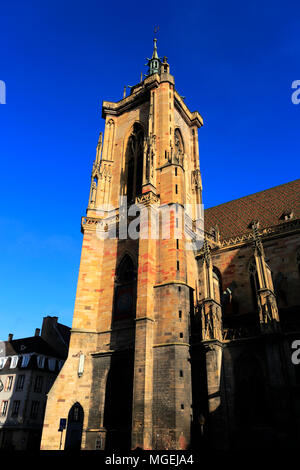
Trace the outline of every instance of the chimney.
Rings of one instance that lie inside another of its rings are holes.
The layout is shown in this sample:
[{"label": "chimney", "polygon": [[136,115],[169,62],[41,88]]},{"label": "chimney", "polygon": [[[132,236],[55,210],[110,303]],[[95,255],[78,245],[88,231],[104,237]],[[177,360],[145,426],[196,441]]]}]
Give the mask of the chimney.
[{"label": "chimney", "polygon": [[68,349],[69,335],[68,337],[69,330],[67,326],[62,328],[58,327],[58,316],[48,316],[43,318],[43,321],[41,333],[41,338],[45,341],[55,350],[62,356],[66,356]]},{"label": "chimney", "polygon": [[39,336],[40,332],[40,328],[36,328],[35,331],[35,335],[33,336]]},{"label": "chimney", "polygon": [[9,342],[12,341],[13,337],[13,334],[10,333],[8,336],[8,340]]}]

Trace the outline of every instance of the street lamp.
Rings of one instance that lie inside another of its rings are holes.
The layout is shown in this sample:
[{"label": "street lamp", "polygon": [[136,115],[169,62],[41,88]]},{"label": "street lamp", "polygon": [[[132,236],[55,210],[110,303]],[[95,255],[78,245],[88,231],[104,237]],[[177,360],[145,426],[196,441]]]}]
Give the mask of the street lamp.
[{"label": "street lamp", "polygon": [[61,450],[62,442],[62,440],[63,430],[66,429],[66,425],[67,419],[65,418],[61,418],[60,421],[58,432],[61,432],[60,441],[59,450]]}]

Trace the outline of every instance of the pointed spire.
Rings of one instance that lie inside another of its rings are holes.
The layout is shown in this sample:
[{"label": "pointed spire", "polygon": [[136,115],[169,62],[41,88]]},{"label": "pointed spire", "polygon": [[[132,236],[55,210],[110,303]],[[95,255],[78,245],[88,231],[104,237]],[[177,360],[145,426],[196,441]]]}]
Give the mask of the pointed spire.
[{"label": "pointed spire", "polygon": [[102,132],[100,132],[97,146],[96,153],[96,157],[95,164],[98,165],[100,164],[102,148]]},{"label": "pointed spire", "polygon": [[[152,57],[151,59],[147,58],[148,62],[147,64],[149,68],[148,72],[148,76],[153,74],[160,73],[161,65],[161,60],[158,55],[157,48],[157,38],[155,38],[153,39],[154,47]],[[155,27],[154,32],[155,34],[158,30],[158,28],[156,28]]]},{"label": "pointed spire", "polygon": [[154,44],[154,48],[152,56],[152,59],[159,59],[157,51],[157,38],[154,38],[153,40]]}]

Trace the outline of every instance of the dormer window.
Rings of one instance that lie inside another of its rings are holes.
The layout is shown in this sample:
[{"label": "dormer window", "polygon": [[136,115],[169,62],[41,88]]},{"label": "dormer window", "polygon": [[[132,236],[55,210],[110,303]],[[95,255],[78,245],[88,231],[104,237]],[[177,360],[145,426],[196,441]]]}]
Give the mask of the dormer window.
[{"label": "dormer window", "polygon": [[38,368],[39,368],[43,369],[44,367],[45,361],[45,357],[43,356],[38,356],[37,358],[37,362]]},{"label": "dormer window", "polygon": [[0,360],[0,369],[3,369],[5,365],[8,358],[6,357],[1,357]]},{"label": "dormer window", "polygon": [[11,361],[10,368],[16,368],[18,361],[18,356],[12,356]]},{"label": "dormer window", "polygon": [[48,358],[48,366],[50,371],[54,371],[55,369],[56,363],[56,359],[54,358]]},{"label": "dormer window", "polygon": [[248,228],[253,230],[255,228],[259,228],[260,224],[258,220],[256,219],[254,219],[249,223]]},{"label": "dormer window", "polygon": [[289,210],[287,210],[281,215],[280,219],[286,221],[291,220],[293,217],[294,216],[293,211]]},{"label": "dormer window", "polygon": [[30,359],[30,355],[28,354],[26,354],[22,356],[22,360],[21,367],[27,367],[28,364]]}]

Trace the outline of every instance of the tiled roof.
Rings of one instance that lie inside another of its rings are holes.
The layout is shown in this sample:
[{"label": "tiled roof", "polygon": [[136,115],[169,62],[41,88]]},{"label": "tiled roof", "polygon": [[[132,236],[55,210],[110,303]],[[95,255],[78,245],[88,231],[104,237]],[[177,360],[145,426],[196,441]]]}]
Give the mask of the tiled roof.
[{"label": "tiled roof", "polygon": [[[14,371],[20,370],[30,369],[43,370],[47,372],[58,373],[61,367],[60,363],[64,362],[64,358],[43,339],[39,336],[34,336],[15,340],[0,342],[0,358],[7,358],[0,368],[0,375],[10,373],[14,373]],[[45,359],[42,365],[38,364],[38,357],[43,355]],[[12,368],[12,359],[14,356],[18,356],[17,361]],[[24,364],[22,359],[28,355],[29,357],[28,362]],[[54,359],[54,364],[49,362]]]},{"label": "tiled roof", "polygon": [[206,209],[204,213],[204,220],[205,230],[208,231],[213,227],[218,225],[222,240],[228,238],[249,232],[250,231],[249,224],[254,220],[259,220],[259,228],[263,228],[280,224],[285,223],[282,217],[285,212],[292,212],[294,217],[290,220],[296,219],[300,219],[300,179],[271,188],[266,190]]},{"label": "tiled roof", "polygon": [[1,356],[9,356],[16,355],[33,353],[40,354],[47,356],[59,358],[60,357],[59,353],[52,348],[46,341],[39,336],[34,336],[25,338],[2,342],[1,345],[5,350],[0,355]]}]

